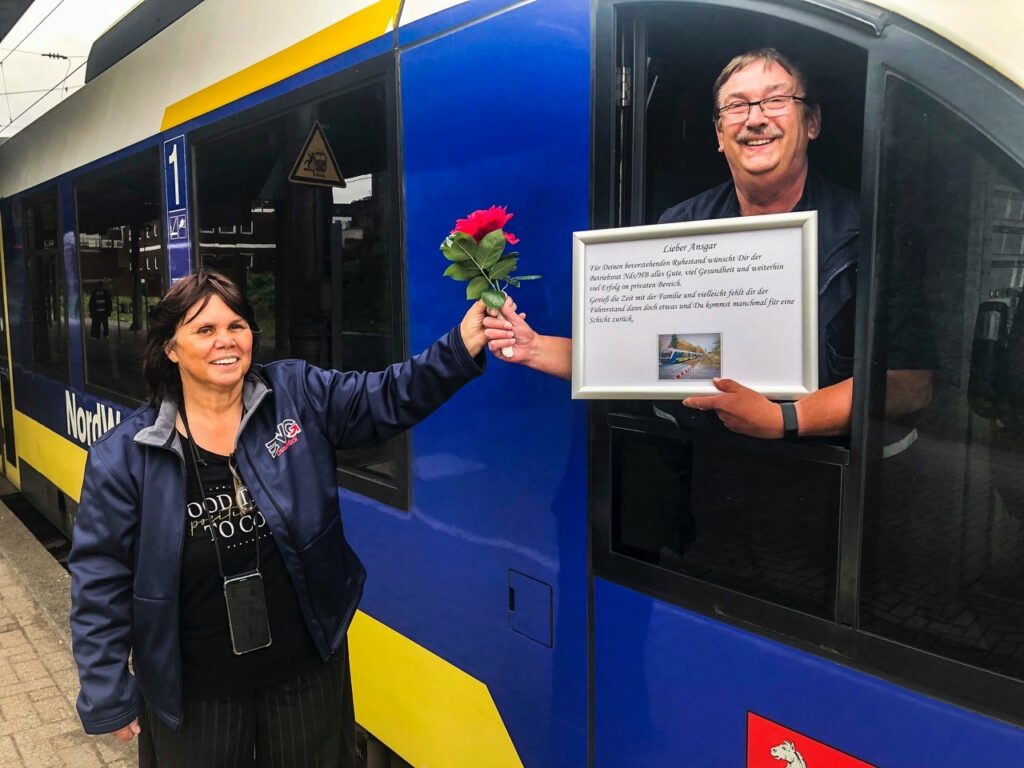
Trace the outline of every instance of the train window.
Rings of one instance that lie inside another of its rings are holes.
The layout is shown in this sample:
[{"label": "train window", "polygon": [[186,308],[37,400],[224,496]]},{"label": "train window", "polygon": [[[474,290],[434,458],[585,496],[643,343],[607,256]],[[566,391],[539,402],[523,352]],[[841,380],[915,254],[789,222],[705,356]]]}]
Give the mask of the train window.
[{"label": "train window", "polygon": [[[243,287],[254,307],[261,332],[258,362],[288,357],[305,359],[316,365],[344,370],[379,370],[405,357],[402,310],[397,293],[399,239],[394,227],[398,191],[389,146],[389,87],[383,80],[300,107],[230,134],[195,144],[198,197],[199,265],[228,273]],[[339,479],[343,484],[401,507],[406,504],[407,437],[401,436],[386,443],[339,454]],[[303,152],[327,174],[334,163],[344,183],[323,186],[289,180]],[[322,128],[328,146],[305,146],[316,123]]]},{"label": "train window", "polygon": [[[684,601],[711,594],[706,585],[720,588],[713,599],[716,606],[738,593],[744,606],[769,603],[826,620],[835,620],[841,509],[848,452],[845,437],[792,443],[760,440],[731,433],[713,414],[693,412],[674,401],[626,403],[608,402],[610,448],[611,472],[593,474],[609,501],[608,545],[613,552],[689,578],[675,582]],[[819,30],[771,16],[693,3],[619,8],[617,57],[632,72],[632,91],[614,129],[619,151],[616,183],[618,224],[654,224],[666,209],[732,178],[714,133],[712,87],[719,72],[735,55],[758,48],[775,47],[802,68],[808,93],[821,106],[823,130],[811,144],[810,163],[815,175],[854,192],[859,188],[867,63],[867,51]],[[842,350],[852,360],[852,330],[855,301],[847,299],[829,322],[844,323],[850,333],[838,334],[851,346]],[[615,429],[615,419],[628,416],[637,429]],[[664,433],[657,422],[672,424],[674,432]],[[845,279],[852,283],[856,271],[851,269]]]},{"label": "train window", "polygon": [[143,400],[146,395],[141,363],[151,308],[159,301],[165,285],[165,261],[160,221],[161,195],[158,153],[152,149],[76,180],[77,231],[83,318],[82,329],[85,363],[85,378],[87,388],[114,399]]},{"label": "train window", "polygon": [[802,460],[725,436],[720,441],[683,432],[684,439],[613,429],[612,546],[615,551],[711,584],[828,619],[834,614],[841,468],[828,462]]},{"label": "train window", "polygon": [[60,232],[57,199],[54,194],[41,199],[27,202],[25,206],[26,255],[28,285],[28,304],[30,315],[34,370],[66,382],[68,377],[67,313],[65,297],[65,281],[63,255],[63,242]]},{"label": "train window", "polygon": [[861,574],[860,619],[862,629],[943,656],[1024,680],[1024,446],[1024,180],[1024,171],[956,114],[903,79],[890,75],[886,82],[879,205],[880,308],[876,320],[873,369],[890,372],[873,383],[872,427],[875,447],[866,478]]},{"label": "train window", "polygon": [[622,63],[632,69],[633,95],[619,130],[625,169],[621,181],[624,197],[620,202],[622,224],[655,223],[663,211],[730,178],[724,155],[718,152],[712,113],[712,86],[719,72],[735,55],[758,48],[774,47],[802,67],[822,111],[824,128],[808,149],[812,168],[831,181],[853,191],[859,190],[867,58],[865,50],[822,32],[777,17],[717,6],[710,10],[697,4],[670,4],[621,10],[626,37]]}]

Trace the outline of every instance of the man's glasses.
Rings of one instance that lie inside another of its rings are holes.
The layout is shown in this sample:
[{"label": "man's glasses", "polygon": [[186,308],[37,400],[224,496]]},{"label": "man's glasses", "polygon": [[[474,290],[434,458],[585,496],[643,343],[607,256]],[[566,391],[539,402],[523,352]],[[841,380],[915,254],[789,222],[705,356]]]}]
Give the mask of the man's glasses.
[{"label": "man's glasses", "polygon": [[780,95],[766,98],[761,100],[748,102],[740,101],[730,103],[725,105],[718,110],[718,117],[728,123],[737,123],[747,120],[750,109],[757,105],[765,116],[778,116],[788,112],[793,102],[808,103],[807,98],[794,95]]}]

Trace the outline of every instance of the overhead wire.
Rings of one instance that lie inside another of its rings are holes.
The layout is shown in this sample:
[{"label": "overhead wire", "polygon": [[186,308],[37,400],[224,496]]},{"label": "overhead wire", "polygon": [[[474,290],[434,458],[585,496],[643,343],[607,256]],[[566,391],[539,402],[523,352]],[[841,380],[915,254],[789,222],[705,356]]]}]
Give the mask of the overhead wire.
[{"label": "overhead wire", "polygon": [[[0,61],[0,78],[2,78],[3,88],[8,114],[8,122],[2,128],[8,128],[58,87],[65,83],[69,77],[87,63],[87,58],[75,55],[74,58],[85,58],[86,60],[70,71],[72,57],[56,53],[44,53],[23,51],[19,48],[66,0],[59,0],[56,4],[29,30],[13,48],[4,48],[7,52]],[[57,59],[63,59],[67,61],[67,65],[64,77],[37,99],[17,116],[12,116],[9,96],[13,93],[8,91],[4,64],[10,56],[15,53],[32,54]],[[65,87],[61,94],[61,102],[68,88]]]},{"label": "overhead wire", "polygon": [[[29,50],[0,47],[0,51],[7,51],[12,53],[16,53],[41,56],[46,57],[53,57],[57,55],[50,52],[28,51]],[[87,58],[87,55],[69,55],[59,54],[59,56],[66,58]]]},{"label": "overhead wire", "polygon": [[11,126],[15,122],[51,93],[79,70],[87,64],[84,61],[69,72],[58,82],[30,105],[11,120],[3,129]]},{"label": "overhead wire", "polygon": [[[36,93],[43,93],[52,89],[42,88],[37,89],[30,89],[26,90],[3,92],[5,91],[0,91],[0,95],[22,95]],[[65,90],[70,90],[80,88],[85,85],[77,83],[76,84],[65,86]]]},{"label": "overhead wire", "polygon": [[2,79],[8,114],[8,125],[10,125],[13,120],[11,120],[12,114],[10,107],[9,93],[7,92],[6,76],[2,61],[0,63],[0,75]]},{"label": "overhead wire", "polygon": [[20,40],[0,61],[0,65],[2,65],[12,53],[17,52],[21,45],[34,32],[63,4],[65,0],[59,0],[59,2]]}]

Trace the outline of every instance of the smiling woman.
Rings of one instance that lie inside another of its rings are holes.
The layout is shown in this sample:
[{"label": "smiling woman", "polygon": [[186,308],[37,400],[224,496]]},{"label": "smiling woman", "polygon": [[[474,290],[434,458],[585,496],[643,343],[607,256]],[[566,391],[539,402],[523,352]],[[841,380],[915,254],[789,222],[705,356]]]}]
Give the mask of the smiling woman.
[{"label": "smiling woman", "polygon": [[[71,557],[74,645],[82,686],[78,707],[88,733],[110,733],[123,742],[140,733],[140,765],[223,766],[273,749],[285,765],[353,765],[354,719],[348,670],[346,629],[361,594],[365,571],[346,541],[338,518],[335,451],[385,439],[416,424],[482,370],[477,359],[483,348],[483,304],[474,303],[461,324],[419,356],[375,374],[324,370],[299,360],[282,360],[263,367],[252,365],[258,329],[252,307],[235,284],[219,273],[201,272],[178,281],[152,311],[144,365],[151,403],[95,443],[89,456]],[[127,672],[128,653],[134,658],[134,677]],[[260,734],[278,734],[273,745]]]}]

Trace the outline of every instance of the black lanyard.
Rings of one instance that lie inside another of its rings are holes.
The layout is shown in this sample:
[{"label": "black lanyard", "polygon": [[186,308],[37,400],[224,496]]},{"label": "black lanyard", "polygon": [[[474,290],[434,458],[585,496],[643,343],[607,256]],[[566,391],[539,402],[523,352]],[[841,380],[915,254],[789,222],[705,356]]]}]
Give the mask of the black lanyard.
[{"label": "black lanyard", "polygon": [[[205,501],[207,497],[200,474],[198,449],[190,429],[183,402],[179,410],[190,446],[190,456],[202,498],[201,505],[209,519],[208,527],[215,549],[219,573],[222,579],[227,579],[223,566],[222,557],[216,532],[217,526],[213,511],[206,508]],[[260,527],[256,518],[256,508],[247,487],[241,482],[233,452],[228,458],[228,466],[231,473],[235,492],[235,502],[239,509],[240,514],[251,514],[253,521],[253,527],[255,551],[255,565],[254,572],[259,572],[260,558],[260,549],[259,545]]]}]

